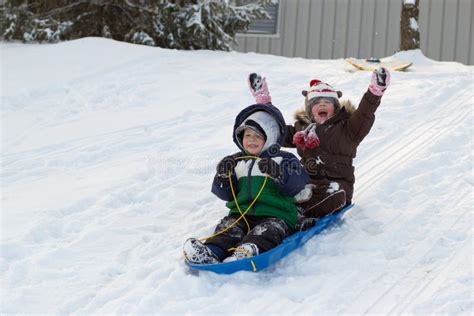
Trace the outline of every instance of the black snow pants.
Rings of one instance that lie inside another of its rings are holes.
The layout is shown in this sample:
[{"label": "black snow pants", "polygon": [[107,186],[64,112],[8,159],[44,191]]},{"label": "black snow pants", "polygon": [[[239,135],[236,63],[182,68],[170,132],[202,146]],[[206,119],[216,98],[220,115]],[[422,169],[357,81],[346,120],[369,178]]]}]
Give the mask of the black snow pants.
[{"label": "black snow pants", "polygon": [[[249,232],[247,225],[243,219],[240,219],[239,222],[221,234],[206,240],[205,244],[212,244],[218,246],[229,254],[230,253],[229,249],[237,247],[242,244],[247,243],[253,243],[259,247],[259,254],[269,250],[278,245],[290,234],[291,230],[283,220],[274,217],[246,216],[248,222],[251,230]],[[215,233],[222,231],[231,225],[240,215],[230,215],[223,218],[216,227]]]}]

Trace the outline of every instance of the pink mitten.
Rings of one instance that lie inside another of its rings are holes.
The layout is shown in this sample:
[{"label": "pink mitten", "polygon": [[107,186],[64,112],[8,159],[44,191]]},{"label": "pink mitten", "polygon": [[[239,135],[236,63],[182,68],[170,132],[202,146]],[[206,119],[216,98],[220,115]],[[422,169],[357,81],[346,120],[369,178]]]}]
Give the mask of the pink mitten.
[{"label": "pink mitten", "polygon": [[311,149],[319,146],[320,145],[320,141],[315,131],[316,127],[315,125],[314,127],[310,129],[307,135],[306,134],[305,143],[306,147]]},{"label": "pink mitten", "polygon": [[255,99],[256,103],[260,104],[264,104],[271,103],[271,97],[269,93],[268,86],[265,78],[262,79],[260,75],[254,73],[254,74],[249,75],[248,80],[249,89],[252,95]]},{"label": "pink mitten", "polygon": [[295,134],[293,138],[293,144],[294,144],[299,148],[303,150],[306,148],[310,148],[311,149],[316,147],[320,145],[320,141],[316,133],[316,127],[317,127],[316,123],[311,123],[313,124],[308,125],[305,129],[296,133]]},{"label": "pink mitten", "polygon": [[374,70],[371,77],[371,81],[368,88],[371,93],[377,96],[382,96],[389,85],[390,83],[391,77],[390,73],[387,68],[382,67],[381,68]]},{"label": "pink mitten", "polygon": [[262,86],[260,90],[256,91],[254,96],[257,103],[262,104],[272,103],[271,98],[271,97],[268,90],[268,86],[266,82],[266,78],[263,78],[262,82]]},{"label": "pink mitten", "polygon": [[293,137],[293,144],[297,146],[299,148],[303,150],[305,149],[305,133],[304,131],[300,131],[296,133],[295,133]]}]

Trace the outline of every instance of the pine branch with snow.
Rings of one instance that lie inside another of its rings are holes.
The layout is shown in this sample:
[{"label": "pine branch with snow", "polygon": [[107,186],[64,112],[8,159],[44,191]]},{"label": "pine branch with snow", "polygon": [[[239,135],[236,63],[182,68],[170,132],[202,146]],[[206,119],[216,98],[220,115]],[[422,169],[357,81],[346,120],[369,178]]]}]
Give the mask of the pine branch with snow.
[{"label": "pine branch with snow", "polygon": [[235,37],[236,33],[246,31],[252,19],[271,18],[263,8],[270,0],[262,0],[258,2],[241,6],[235,6],[224,0],[216,1],[207,0],[157,1],[142,1],[136,4],[129,1],[118,2],[113,0],[81,1],[59,0],[20,3],[14,0],[8,0],[1,13],[0,26],[0,34],[3,40],[21,40],[25,42],[54,42],[91,36],[105,37],[139,44],[181,49],[197,49],[230,50]]}]

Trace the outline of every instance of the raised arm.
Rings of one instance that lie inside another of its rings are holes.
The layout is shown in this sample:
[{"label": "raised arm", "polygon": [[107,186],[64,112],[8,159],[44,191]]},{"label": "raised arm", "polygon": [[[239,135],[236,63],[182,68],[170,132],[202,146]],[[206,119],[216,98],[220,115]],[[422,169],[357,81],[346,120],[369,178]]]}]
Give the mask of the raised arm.
[{"label": "raised arm", "polygon": [[389,85],[391,77],[389,71],[385,68],[379,68],[372,73],[371,81],[369,85],[368,90],[364,95],[358,107],[348,120],[347,126],[350,137],[356,142],[359,143],[367,136],[375,120],[375,113],[380,103],[382,96]]}]

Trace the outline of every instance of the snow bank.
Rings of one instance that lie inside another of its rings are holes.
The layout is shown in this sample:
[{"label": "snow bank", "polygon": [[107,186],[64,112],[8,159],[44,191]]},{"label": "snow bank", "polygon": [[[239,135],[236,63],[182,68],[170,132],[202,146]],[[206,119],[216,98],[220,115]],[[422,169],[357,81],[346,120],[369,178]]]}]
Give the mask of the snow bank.
[{"label": "snow bank", "polygon": [[90,38],[53,45],[0,44],[2,56],[1,161],[1,313],[53,313],[210,314],[223,313],[262,314],[356,314],[397,313],[470,315],[473,309],[472,234],[472,204],[473,66],[428,60],[420,51],[401,52],[389,58],[410,59],[414,64],[408,72],[392,73],[392,83],[379,109],[374,127],[360,147],[356,163],[356,205],[340,224],[314,239],[267,271],[226,276],[204,273],[191,275],[182,262],[181,245],[187,237],[207,235],[226,212],[224,205],[209,192],[216,160],[236,150],[230,138],[234,116],[252,100],[244,80],[250,71],[266,74],[274,102],[291,123],[293,112],[304,104],[300,92],[313,77],[325,80],[344,92],[344,97],[357,103],[368,86],[370,73],[355,71],[342,60],[304,60],[262,55],[203,51],[178,51],[132,45],[103,39]]}]

